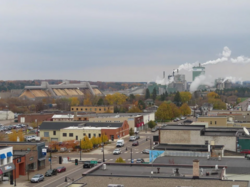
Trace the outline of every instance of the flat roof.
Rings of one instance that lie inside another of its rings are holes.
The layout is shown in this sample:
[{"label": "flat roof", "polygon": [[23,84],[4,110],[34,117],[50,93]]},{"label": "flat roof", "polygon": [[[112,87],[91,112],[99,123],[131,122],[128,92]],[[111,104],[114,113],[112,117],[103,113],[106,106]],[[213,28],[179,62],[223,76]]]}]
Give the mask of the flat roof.
[{"label": "flat roof", "polygon": [[4,149],[9,147],[11,146],[0,146],[0,149]]},{"label": "flat roof", "polygon": [[[144,187],[161,187],[166,186],[175,187],[182,186],[188,187],[186,186],[192,187],[190,186],[197,187],[211,187],[209,186],[216,187],[231,187],[234,185],[238,185],[241,187],[248,187],[248,181],[235,181],[227,180],[229,181],[223,180],[215,180],[209,179],[211,180],[194,179],[196,180],[189,179],[189,180],[181,178],[159,178],[157,174],[152,175],[148,174],[147,177],[141,178],[143,177],[118,177],[110,175],[111,176],[86,176],[72,183],[75,184],[80,184],[87,183],[86,187],[92,187],[96,186],[101,187],[107,187],[109,183],[110,184],[122,184],[126,187],[133,187],[137,186]],[[154,168],[154,171],[158,170]]]},{"label": "flat roof", "polygon": [[93,130],[93,129],[97,130],[106,129],[116,129],[120,127],[80,127],[82,126],[78,127],[80,126],[75,127],[77,126],[71,126],[63,129],[74,130]]},{"label": "flat roof", "polygon": [[[153,150],[171,150],[188,151],[202,151],[207,152],[208,150],[208,146],[206,145],[190,144],[186,145],[188,144],[159,144],[153,148],[155,149]],[[221,149],[225,146],[221,145],[214,145],[214,148],[217,149]]]},{"label": "flat roof", "polygon": [[168,126],[161,127],[160,130],[200,130],[205,128],[205,125],[166,125]]}]

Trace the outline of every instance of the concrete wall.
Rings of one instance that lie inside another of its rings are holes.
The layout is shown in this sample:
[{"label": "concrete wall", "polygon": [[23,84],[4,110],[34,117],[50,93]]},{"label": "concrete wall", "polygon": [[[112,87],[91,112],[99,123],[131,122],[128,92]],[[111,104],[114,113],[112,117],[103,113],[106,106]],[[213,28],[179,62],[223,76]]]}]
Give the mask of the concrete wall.
[{"label": "concrete wall", "polygon": [[[58,138],[58,142],[60,139],[60,130],[56,130],[57,131],[54,130],[41,130],[40,133],[40,137],[42,137],[48,140],[49,141],[51,141],[51,138]],[[45,137],[44,134],[44,132],[49,132],[49,137]],[[55,135],[54,136],[54,131],[55,131]]]},{"label": "concrete wall", "polygon": [[214,127],[217,126],[222,127],[227,126],[227,117],[200,117],[196,120],[199,122],[208,122],[208,126],[210,127]]},{"label": "concrete wall", "polygon": [[160,143],[175,144],[195,144],[204,145],[205,143],[205,141],[210,141],[208,142],[214,141],[215,145],[224,145],[226,150],[236,151],[236,137],[234,136],[201,136],[199,130],[192,130],[194,131],[188,130],[160,130]]},{"label": "concrete wall", "polygon": [[0,120],[9,120],[14,119],[14,113],[11,111],[0,111]]}]

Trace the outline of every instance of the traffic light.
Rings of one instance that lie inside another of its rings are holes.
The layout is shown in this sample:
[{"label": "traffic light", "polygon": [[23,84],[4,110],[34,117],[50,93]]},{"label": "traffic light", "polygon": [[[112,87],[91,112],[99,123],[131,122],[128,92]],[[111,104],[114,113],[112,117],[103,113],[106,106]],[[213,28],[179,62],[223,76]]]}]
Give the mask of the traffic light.
[{"label": "traffic light", "polygon": [[11,185],[15,184],[13,182],[13,175],[10,175],[10,185]]},{"label": "traffic light", "polygon": [[78,165],[78,159],[75,159],[75,165]]},{"label": "traffic light", "polygon": [[59,156],[59,164],[62,164],[62,158],[63,157]]}]

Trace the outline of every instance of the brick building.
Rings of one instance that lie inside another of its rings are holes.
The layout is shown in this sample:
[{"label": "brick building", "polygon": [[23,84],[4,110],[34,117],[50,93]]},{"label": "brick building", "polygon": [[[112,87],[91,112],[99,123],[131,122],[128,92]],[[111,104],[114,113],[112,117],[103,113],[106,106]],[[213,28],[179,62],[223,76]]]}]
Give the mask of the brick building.
[{"label": "brick building", "polygon": [[26,114],[18,115],[18,122],[21,123],[32,123],[36,121],[36,119],[38,123],[40,122],[47,121],[51,121],[52,117],[55,114],[49,113],[51,114],[44,114],[36,113],[34,114]]},{"label": "brick building", "polygon": [[13,179],[19,178],[19,175],[26,175],[26,167],[25,156],[15,156],[14,154],[13,163],[15,165],[15,169],[13,171]]}]

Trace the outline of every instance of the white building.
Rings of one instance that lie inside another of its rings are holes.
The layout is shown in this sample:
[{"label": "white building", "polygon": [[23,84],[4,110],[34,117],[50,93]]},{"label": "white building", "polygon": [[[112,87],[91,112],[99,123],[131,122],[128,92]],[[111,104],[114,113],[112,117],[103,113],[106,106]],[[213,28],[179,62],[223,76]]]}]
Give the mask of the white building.
[{"label": "white building", "polygon": [[4,110],[0,111],[0,120],[9,120],[14,119],[14,113],[11,111],[7,110]]},{"label": "white building", "polygon": [[74,115],[69,114],[67,115],[53,115],[52,118],[53,121],[74,121]]},{"label": "white building", "polygon": [[5,146],[0,146],[0,182],[4,180],[4,178],[7,178],[9,181],[10,176],[12,172],[15,168],[14,164],[13,163],[13,147]]}]

